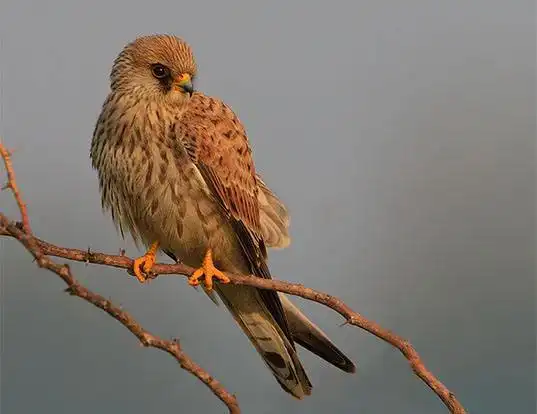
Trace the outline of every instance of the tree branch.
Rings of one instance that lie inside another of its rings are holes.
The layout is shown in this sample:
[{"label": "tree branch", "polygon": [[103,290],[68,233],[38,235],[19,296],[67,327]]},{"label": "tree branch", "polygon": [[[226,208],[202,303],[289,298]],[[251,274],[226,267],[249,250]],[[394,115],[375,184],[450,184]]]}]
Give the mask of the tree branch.
[{"label": "tree branch", "polygon": [[11,160],[11,153],[0,141],[0,155],[3,159],[7,175],[8,181],[2,188],[2,190],[9,189],[11,190],[16,201],[21,215],[22,223],[22,227],[25,232],[30,234],[31,230],[29,222],[29,217],[27,211],[27,205],[23,202],[21,194],[15,179],[15,175]]},{"label": "tree branch", "polygon": [[206,385],[228,408],[230,414],[240,414],[240,409],[236,398],[223,387],[223,385],[197,364],[183,351],[178,340],[174,339],[170,341],[162,339],[145,330],[131,315],[102,296],[91,291],[83,286],[76,280],[67,264],[60,265],[51,260],[48,256],[52,255],[44,242],[42,242],[31,233],[27,211],[17,186],[9,152],[0,141],[0,155],[3,157],[8,177],[8,182],[4,189],[10,188],[17,202],[23,220],[20,224],[9,220],[4,214],[0,213],[0,235],[8,235],[18,240],[34,258],[38,266],[46,269],[58,275],[67,285],[66,291],[70,294],[81,298],[106,312],[129,330],[132,334],[138,338],[143,346],[156,348],[166,352],[176,359],[181,368],[191,373]]},{"label": "tree branch", "polygon": [[[196,376],[210,388],[228,407],[231,413],[239,413],[239,408],[235,397],[227,392],[220,383],[211,377],[182,352],[177,341],[167,341],[157,338],[145,331],[129,315],[100,296],[90,292],[79,284],[72,276],[67,265],[62,266],[52,263],[46,256],[54,256],[76,261],[109,266],[131,270],[133,265],[133,260],[123,255],[112,255],[56,246],[23,231],[25,210],[20,207],[24,205],[15,191],[17,185],[8,185],[14,192],[23,216],[23,223],[20,227],[0,213],[0,235],[15,237],[36,257],[39,267],[44,267],[57,273],[68,285],[69,292],[86,300],[105,311],[124,325],[146,346],[152,346],[163,350],[175,357],[182,367]],[[465,410],[452,392],[426,368],[418,353],[409,342],[356,312],[336,297],[301,285],[278,280],[261,279],[257,277],[226,273],[230,279],[230,283],[236,285],[246,285],[262,289],[273,290],[307,299],[327,306],[345,318],[347,323],[363,329],[398,349],[409,362],[413,371],[443,402],[452,414],[466,414]],[[152,269],[151,279],[161,275],[172,275],[189,276],[195,269],[180,263],[175,264],[156,264]],[[11,164],[6,163],[10,183],[15,181]],[[26,219],[26,228],[30,228]],[[2,156],[7,153],[4,148]]]}]

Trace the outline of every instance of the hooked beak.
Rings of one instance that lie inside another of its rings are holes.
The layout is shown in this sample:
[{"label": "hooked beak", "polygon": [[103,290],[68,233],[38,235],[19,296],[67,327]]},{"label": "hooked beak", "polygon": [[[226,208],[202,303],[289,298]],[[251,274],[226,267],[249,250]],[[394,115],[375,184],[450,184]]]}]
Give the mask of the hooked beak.
[{"label": "hooked beak", "polygon": [[192,82],[191,75],[187,73],[184,73],[179,76],[174,80],[173,84],[175,89],[178,90],[188,93],[190,97],[193,94],[194,90]]}]

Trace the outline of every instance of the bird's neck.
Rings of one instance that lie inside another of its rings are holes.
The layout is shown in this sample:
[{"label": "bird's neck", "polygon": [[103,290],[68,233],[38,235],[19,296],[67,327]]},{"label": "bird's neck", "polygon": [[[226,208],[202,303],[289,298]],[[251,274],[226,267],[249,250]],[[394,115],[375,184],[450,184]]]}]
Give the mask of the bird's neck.
[{"label": "bird's neck", "polygon": [[128,111],[132,110],[141,112],[159,109],[164,111],[168,111],[172,113],[182,113],[188,108],[188,100],[184,99],[180,99],[176,96],[171,95],[167,95],[146,96],[135,90],[129,90],[127,91],[119,90],[111,93],[110,95],[110,99],[118,108],[122,108]]},{"label": "bird's neck", "polygon": [[113,100],[112,105],[114,106],[116,115],[133,124],[149,122],[151,124],[161,124],[173,122],[181,118],[182,114],[188,109],[188,102],[184,101],[176,101],[164,98],[152,99],[140,98],[134,94],[127,94],[117,93]]}]

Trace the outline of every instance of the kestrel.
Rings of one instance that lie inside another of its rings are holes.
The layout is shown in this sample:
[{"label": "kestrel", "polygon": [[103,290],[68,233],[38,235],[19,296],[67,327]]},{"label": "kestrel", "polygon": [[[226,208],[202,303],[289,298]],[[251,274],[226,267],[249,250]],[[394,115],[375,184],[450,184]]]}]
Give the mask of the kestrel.
[{"label": "kestrel", "polygon": [[148,247],[147,253],[135,261],[133,271],[142,283],[154,263],[157,251],[161,250],[174,259],[198,269],[189,277],[189,283],[194,286],[203,281],[205,291],[211,295],[213,287],[284,390],[298,398],[311,394],[312,386],[297,355],[295,342],[346,372],[354,372],[354,365],[285,295],[272,291],[228,284],[227,272],[271,278],[267,263],[267,247],[282,248],[289,244],[287,211],[282,203],[256,173],[245,129],[233,111],[220,100],[194,90],[193,83],[197,69],[191,47],[180,38],[169,35],[152,35],[138,38],[124,47],[114,62],[110,77],[111,90],[104,103],[94,131],[91,147],[92,164],[98,173],[103,208],[109,211],[117,227]]}]

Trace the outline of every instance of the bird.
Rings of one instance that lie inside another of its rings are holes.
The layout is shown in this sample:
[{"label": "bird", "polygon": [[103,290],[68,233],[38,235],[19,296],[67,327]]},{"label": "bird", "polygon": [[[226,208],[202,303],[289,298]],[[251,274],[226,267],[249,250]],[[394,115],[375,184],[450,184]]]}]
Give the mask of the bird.
[{"label": "bird", "polygon": [[267,248],[286,248],[290,243],[288,210],[255,170],[252,151],[245,128],[231,107],[218,98],[207,95],[194,88],[197,72],[197,65],[191,46],[182,38],[169,34],[152,34],[138,37],[124,46],[113,62],[110,74],[110,89],[97,120],[91,142],[90,155],[92,166],[97,173],[103,210],[108,212],[121,235],[129,234],[138,246],[143,245],[148,249],[144,255],[134,260],[132,271],[140,282],[146,282],[160,250],[172,258],[196,269],[187,279],[191,286],[201,285],[210,296],[217,294],[251,342],[284,391],[299,399],[311,394],[312,385],[298,356],[297,343],[345,372],[355,372],[355,364],[329,340],[325,333],[305,316],[286,295],[274,291],[230,284],[226,272],[270,279]]}]

